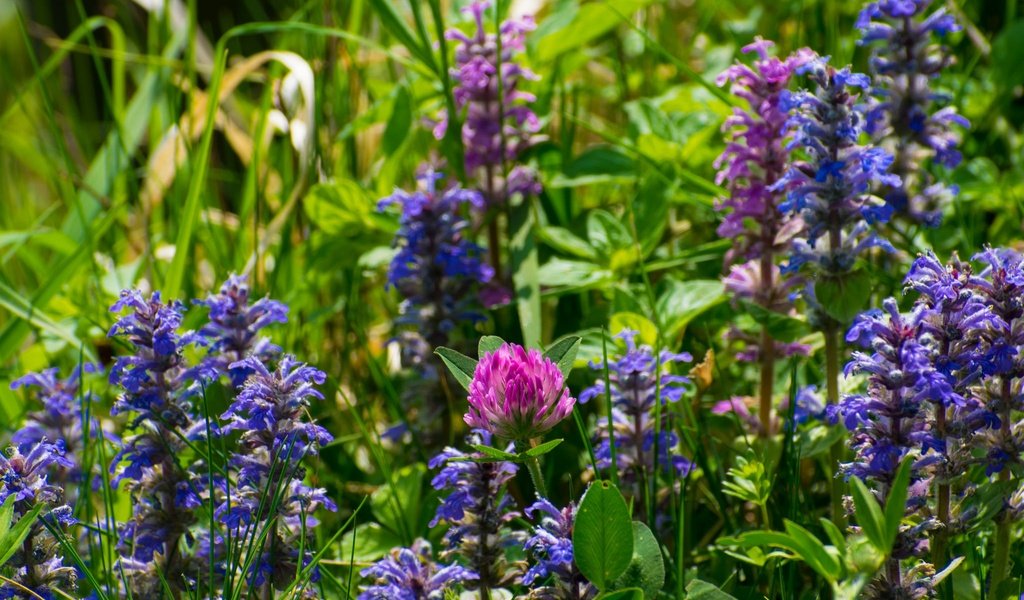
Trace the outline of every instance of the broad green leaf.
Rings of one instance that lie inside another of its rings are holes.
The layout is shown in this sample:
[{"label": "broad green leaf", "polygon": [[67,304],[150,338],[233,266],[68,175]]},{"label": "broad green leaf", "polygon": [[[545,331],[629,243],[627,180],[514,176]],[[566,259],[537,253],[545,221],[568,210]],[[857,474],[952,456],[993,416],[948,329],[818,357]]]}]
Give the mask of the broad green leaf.
[{"label": "broad green leaf", "polygon": [[604,210],[597,209],[590,212],[587,219],[587,227],[589,243],[605,261],[606,265],[610,264],[612,258],[620,251],[630,251],[635,253],[633,239],[629,231],[620,218],[616,217]]},{"label": "broad green leaf", "polygon": [[442,360],[458,383],[468,390],[471,381],[476,367],[477,361],[458,352],[449,348],[443,347],[439,347],[434,351]]},{"label": "broad green leaf", "polygon": [[384,232],[388,235],[378,235],[378,243],[386,243],[394,229],[389,219],[377,215],[374,202],[356,182],[344,178],[333,181],[314,185],[304,198],[302,203],[303,209],[310,222],[315,224],[316,228],[328,234],[349,239],[356,237],[366,237],[369,231]]},{"label": "broad green leaf", "polygon": [[814,289],[816,298],[826,313],[841,323],[848,323],[858,314],[862,311],[872,291],[872,278],[865,270],[855,270],[839,278],[822,278],[815,282]]},{"label": "broad green leaf", "polygon": [[822,425],[799,431],[796,440],[800,459],[812,458],[826,454],[839,440],[845,439],[848,434],[843,427],[830,427]]},{"label": "broad green leaf", "polygon": [[613,273],[590,262],[584,261],[567,260],[556,257],[546,262],[538,271],[537,275],[540,285],[551,287],[586,287],[612,283],[615,279]]},{"label": "broad green leaf", "polygon": [[760,325],[767,328],[773,339],[785,342],[792,342],[811,333],[810,325],[804,320],[770,310],[753,302],[743,301],[741,304],[744,312],[749,315]]},{"label": "broad green leaf", "polygon": [[901,464],[890,488],[885,508],[885,533],[886,547],[891,548],[897,538],[902,520],[906,512],[906,502],[913,463],[912,457],[906,457]]},{"label": "broad green leaf", "polygon": [[819,540],[803,527],[787,519],[785,523],[785,528],[802,559],[821,576],[832,584],[842,578],[843,568],[838,553],[833,546],[831,553]]},{"label": "broad green leaf", "polygon": [[529,457],[538,457],[548,453],[563,442],[563,439],[554,439],[529,449],[522,454]]},{"label": "broad green leaf", "polygon": [[611,30],[622,21],[623,17],[628,17],[636,11],[656,1],[654,0],[605,0],[601,2],[593,2],[580,6],[569,25],[563,29],[554,31],[537,42],[537,59],[542,63],[552,62],[558,55],[587,45]]},{"label": "broad green leaf", "polygon": [[37,505],[19,519],[9,530],[0,542],[0,566],[6,564],[22,545],[24,541],[28,536],[43,507],[43,505]]},{"label": "broad green leaf", "polygon": [[549,246],[561,252],[571,255],[576,258],[580,258],[588,260],[595,260],[597,255],[593,247],[586,241],[573,234],[568,230],[560,227],[552,226],[542,226],[537,228],[537,233],[540,240]]},{"label": "broad green leaf", "polygon": [[633,530],[630,512],[618,488],[609,481],[597,481],[591,485],[583,497],[579,506],[573,533],[573,546],[575,559],[581,573],[600,590],[606,590],[611,583],[625,571],[631,560],[633,552]]},{"label": "broad green leaf", "polygon": [[414,536],[418,533],[421,504],[423,497],[423,482],[426,472],[424,465],[418,463],[398,470],[392,474],[392,481],[380,488],[371,495],[370,506],[379,523],[403,538]]},{"label": "broad green leaf", "polygon": [[670,339],[679,334],[693,319],[714,306],[724,301],[726,297],[721,282],[717,280],[695,280],[679,281],[668,278],[665,284],[665,288],[657,300],[656,313],[662,323],[664,337]]},{"label": "broad green leaf", "polygon": [[1009,90],[1024,83],[1024,69],[1019,68],[1024,62],[1024,20],[1019,19],[1003,29],[995,39],[992,45],[992,59],[993,79],[1003,90]]},{"label": "broad green leaf", "polygon": [[402,538],[395,533],[374,522],[361,524],[344,534],[338,543],[337,547],[340,555],[344,560],[348,560],[350,556],[357,562],[373,562],[383,557],[392,549],[403,545]]},{"label": "broad green leaf", "polygon": [[503,339],[497,336],[487,335],[480,338],[478,345],[478,360],[483,358],[485,354],[493,353],[506,343]]},{"label": "broad green leaf", "polygon": [[412,99],[407,87],[399,86],[395,94],[391,115],[385,128],[382,140],[382,148],[386,154],[391,155],[396,151],[409,136],[413,118]]},{"label": "broad green leaf", "polygon": [[612,583],[612,589],[640,588],[643,592],[643,597],[649,600],[653,600],[664,585],[665,577],[665,568],[660,546],[648,526],[642,522],[633,521],[633,554],[629,565],[623,574]]},{"label": "broad green leaf", "polygon": [[846,540],[843,534],[835,523],[828,519],[824,518],[819,518],[819,523],[832,544],[839,551],[840,555],[846,556]]},{"label": "broad green leaf", "polygon": [[885,517],[876,499],[861,480],[855,476],[850,479],[851,491],[854,501],[856,519],[868,539],[880,553],[887,555],[891,549],[891,544],[887,544]]},{"label": "broad green leaf", "polygon": [[555,362],[564,377],[568,377],[573,367],[582,339],[580,336],[573,335],[563,337],[555,342],[545,351],[544,356],[554,362]]},{"label": "broad green leaf", "polygon": [[613,334],[617,334],[626,329],[638,332],[638,342],[653,347],[657,345],[657,337],[658,335],[657,326],[647,318],[642,315],[632,312],[615,312],[610,319],[610,330]]},{"label": "broad green leaf", "polygon": [[708,582],[698,579],[693,579],[686,587],[686,600],[736,600],[735,597],[723,591],[718,587]]},{"label": "broad green leaf", "polygon": [[562,173],[555,177],[551,183],[551,187],[557,188],[574,187],[612,182],[616,180],[631,179],[636,178],[636,165],[634,159],[612,146],[598,145],[585,151],[575,158],[565,166]]}]

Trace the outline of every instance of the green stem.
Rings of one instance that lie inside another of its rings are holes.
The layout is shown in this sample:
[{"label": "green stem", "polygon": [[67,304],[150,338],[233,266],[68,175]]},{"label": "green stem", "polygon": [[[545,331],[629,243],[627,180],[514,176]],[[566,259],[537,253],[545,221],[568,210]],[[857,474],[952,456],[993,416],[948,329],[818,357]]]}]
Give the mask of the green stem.
[{"label": "green stem", "polygon": [[[827,404],[832,405],[838,404],[839,360],[839,348],[838,329],[835,324],[829,323],[824,330],[826,362],[826,376]],[[830,447],[831,491],[831,510],[833,523],[842,530],[845,526],[845,514],[843,508],[844,487],[841,479],[835,476],[838,470],[842,452],[842,441],[838,441]]]},{"label": "green stem", "polygon": [[[991,575],[989,595],[995,597],[1000,583],[1007,577],[1009,567],[1010,532],[1011,522],[1004,513],[999,519],[996,524],[994,557]],[[1007,376],[1003,376],[1001,398],[1002,402],[1000,436],[1000,442],[1005,443],[1011,436],[1010,424],[1011,410],[1011,379]],[[999,474],[999,481],[1008,482],[1011,476],[1009,465],[1004,465]]]},{"label": "green stem", "polygon": [[543,477],[541,470],[539,457],[527,457],[525,462],[537,495],[540,498],[547,499],[547,492]]}]

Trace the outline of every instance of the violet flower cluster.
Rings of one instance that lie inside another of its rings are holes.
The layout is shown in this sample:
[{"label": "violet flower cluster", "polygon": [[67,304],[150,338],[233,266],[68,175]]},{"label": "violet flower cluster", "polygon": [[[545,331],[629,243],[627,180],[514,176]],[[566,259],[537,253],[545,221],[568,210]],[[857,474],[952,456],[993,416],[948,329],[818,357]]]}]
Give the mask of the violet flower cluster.
[{"label": "violet flower cluster", "polygon": [[[247,363],[239,362],[251,355],[264,362],[277,358],[281,350],[260,332],[273,323],[286,323],[288,309],[283,303],[264,297],[250,304],[250,291],[246,277],[233,274],[223,284],[218,293],[196,303],[209,308],[209,321],[198,332],[208,349],[200,368],[207,379],[214,380],[226,373],[232,386],[240,386],[251,373],[244,368]],[[237,362],[240,366],[232,367]]]},{"label": "violet flower cluster", "polygon": [[[401,209],[400,226],[394,241],[397,253],[389,265],[388,286],[395,288],[402,298],[401,314],[396,320],[397,325],[410,327],[431,347],[443,346],[448,340],[450,332],[461,323],[481,321],[484,317],[479,310],[477,293],[480,285],[487,283],[494,276],[491,267],[481,261],[481,249],[464,236],[469,223],[459,212],[465,206],[483,207],[483,199],[479,193],[454,186],[438,190],[441,174],[429,172],[419,178],[424,189],[411,193],[400,190],[379,202],[379,210],[395,205]],[[409,358],[416,365],[426,357],[418,355]]]},{"label": "violet flower cluster", "polygon": [[0,452],[0,505],[12,498],[15,519],[20,520],[38,507],[41,511],[37,520],[31,525],[26,539],[5,565],[14,569],[10,577],[0,582],[0,599],[5,600],[10,598],[55,600],[76,593],[77,571],[64,563],[61,545],[49,528],[63,535],[61,529],[74,524],[72,509],[64,504],[63,487],[51,483],[47,477],[56,469],[71,470],[73,466],[60,445],[45,441],[40,441],[33,444],[11,449],[10,456]]},{"label": "violet flower cluster", "polygon": [[[678,402],[686,392],[690,381],[687,377],[671,374],[668,370],[671,364],[691,362],[693,357],[687,353],[674,353],[664,350],[657,357],[649,346],[636,346],[636,331],[625,330],[616,336],[625,341],[626,351],[617,358],[609,360],[607,364],[591,363],[591,369],[603,371],[607,368],[610,389],[602,379],[580,393],[580,402],[585,403],[596,397],[609,395],[612,403],[612,424],[604,416],[597,421],[594,451],[598,469],[616,469],[623,486],[633,488],[637,498],[643,497],[642,490],[646,480],[659,472],[675,477],[685,477],[692,469],[694,464],[681,453],[679,436],[673,429],[672,411],[665,408],[670,403]],[[656,415],[659,402],[661,406],[659,423]]]},{"label": "violet flower cluster", "polygon": [[774,43],[759,37],[741,50],[746,53],[755,52],[758,58],[749,66],[738,62],[725,70],[715,81],[719,86],[731,81],[731,92],[748,103],[749,108],[736,107],[722,126],[728,137],[726,148],[714,163],[718,171],[716,183],[728,182],[729,195],[718,203],[719,210],[727,211],[717,231],[721,237],[735,240],[725,259],[734,266],[725,281],[727,287],[736,297],[752,301],[775,310],[785,311],[789,304],[789,290],[794,284],[793,277],[783,277],[775,263],[775,257],[788,251],[792,239],[800,230],[800,220],[778,209],[785,196],[782,191],[772,188],[784,175],[788,167],[790,150],[784,142],[788,115],[780,105],[781,95],[788,87],[795,70],[814,55],[805,48],[783,59],[768,54]]},{"label": "violet flower cluster", "polygon": [[573,531],[577,507],[572,502],[560,510],[546,499],[540,499],[524,511],[529,518],[540,518],[531,537],[526,541],[524,547],[531,560],[531,565],[522,578],[522,583],[531,589],[527,597],[533,600],[585,600],[596,596],[597,590],[582,574],[574,561],[573,544]]},{"label": "violet flower cluster", "polygon": [[858,256],[870,248],[878,247],[891,252],[893,246],[872,230],[871,224],[888,220],[890,214],[882,201],[870,195],[871,187],[878,184],[900,185],[900,178],[887,172],[894,158],[881,148],[860,143],[859,138],[864,130],[866,106],[859,101],[859,91],[869,88],[869,79],[865,75],[851,72],[849,67],[837,69],[829,65],[826,58],[816,57],[799,66],[796,72],[806,75],[815,87],[814,91],[782,92],[779,105],[790,114],[788,125],[792,135],[789,148],[801,150],[807,159],[795,162],[783,177],[771,186],[774,190],[788,189],[787,200],[779,207],[802,218],[804,226],[801,236],[794,240],[791,256],[785,271],[792,272],[809,263],[815,272],[827,276],[838,276],[851,270]]},{"label": "violet flower cluster", "polygon": [[[912,461],[911,480],[907,501],[907,512],[920,512],[927,502],[930,480],[929,467],[938,461],[936,455],[926,451],[935,446],[934,438],[926,424],[926,399],[936,399],[943,403],[953,404],[961,400],[948,385],[948,381],[933,367],[929,351],[921,342],[921,313],[901,314],[894,298],[884,301],[884,311],[872,310],[858,317],[847,335],[847,340],[871,352],[854,352],[845,370],[846,375],[866,374],[868,378],[867,394],[844,396],[837,409],[851,435],[849,443],[855,454],[854,461],[840,465],[844,475],[861,478],[873,489],[881,505],[885,505],[901,463],[905,458]],[[929,547],[928,531],[936,526],[934,519],[922,512],[914,526],[903,526],[882,576],[870,584],[867,594],[870,598],[919,597],[928,590],[930,567],[915,563],[907,574],[902,571],[902,562],[922,557]]]},{"label": "violet flower cluster", "polygon": [[42,409],[29,412],[21,429],[13,434],[11,440],[23,453],[41,442],[47,441],[61,447],[69,467],[56,466],[47,479],[63,488],[70,497],[75,493],[74,487],[83,481],[81,455],[85,448],[86,436],[94,439],[101,433],[99,422],[92,413],[92,405],[96,399],[95,394],[81,388],[82,379],[85,374],[102,373],[102,367],[96,364],[86,363],[75,368],[67,378],[60,380],[57,368],[49,368],[37,373],[29,373],[11,382],[11,389],[34,388],[34,395]]},{"label": "violet flower cluster", "polygon": [[[312,516],[320,507],[335,512],[337,508],[324,489],[313,488],[304,484],[305,472],[300,463],[305,457],[317,455],[320,447],[333,439],[326,429],[310,421],[307,416],[311,400],[322,400],[323,396],[315,387],[324,383],[326,374],[285,355],[272,371],[255,355],[230,365],[229,369],[252,373],[237,393],[233,403],[221,417],[226,423],[221,430],[225,434],[238,430],[240,450],[230,457],[230,464],[236,474],[235,484],[215,510],[217,520],[227,526],[235,539],[263,540],[248,547],[247,551],[253,558],[241,562],[250,564],[245,577],[250,588],[264,590],[288,588],[295,580],[297,570],[309,564],[312,559],[310,532],[319,522]],[[319,579],[315,570],[311,582]]]},{"label": "violet flower cluster", "polygon": [[[514,498],[507,491],[508,484],[515,478],[518,468],[514,463],[504,461],[478,462],[471,459],[482,457],[448,447],[429,462],[430,468],[440,470],[431,482],[436,490],[447,492],[429,526],[445,523],[448,527],[444,537],[445,549],[440,556],[446,561],[458,555],[474,575],[474,579],[465,581],[468,589],[475,590],[491,590],[511,585],[522,573],[523,565],[509,561],[506,555],[506,548],[523,545],[525,536],[511,528],[511,523],[522,515],[516,510]],[[492,437],[486,430],[475,430],[467,438],[467,444],[491,445]]]},{"label": "violet flower cluster", "polygon": [[930,226],[937,226],[941,220],[943,207],[958,190],[934,179],[925,167],[929,161],[950,168],[956,167],[963,158],[958,150],[959,135],[954,126],[966,128],[970,125],[949,103],[950,97],[933,89],[933,80],[954,61],[948,49],[935,42],[936,37],[942,38],[961,29],[944,6],[928,13],[932,0],[882,0],[869,3],[860,13],[856,26],[863,32],[858,44],[874,46],[870,62],[873,94],[875,101],[867,115],[867,132],[892,151],[895,159],[891,172],[901,178],[901,184],[893,186],[885,196],[886,203],[893,213]]},{"label": "violet flower cluster", "polygon": [[435,563],[430,543],[422,539],[417,539],[410,548],[394,548],[388,556],[361,570],[359,575],[372,579],[373,583],[363,588],[357,600],[443,600],[454,585],[467,583],[477,578],[472,571],[458,565],[450,565],[442,566]]},{"label": "violet flower cluster", "polygon": [[123,483],[133,498],[131,519],[120,526],[118,548],[120,556],[118,568],[138,593],[162,593],[161,576],[173,587],[185,585],[185,573],[192,572],[187,544],[190,530],[197,521],[196,510],[202,503],[206,480],[201,460],[185,467],[178,460],[188,442],[196,442],[206,437],[206,422],[196,417],[188,389],[195,384],[182,355],[182,348],[194,342],[194,336],[178,334],[184,308],[179,302],[163,303],[157,291],[148,300],[137,290],[125,290],[111,312],[129,311],[115,322],[108,335],[126,339],[135,353],[118,357],[110,373],[110,382],[123,388],[111,410],[112,416],[124,413],[135,415],[129,424],[137,433],[126,438],[111,467],[116,473],[114,486]]},{"label": "violet flower cluster", "polygon": [[507,440],[522,442],[539,438],[571,413],[576,401],[570,395],[562,373],[556,364],[536,349],[526,349],[516,344],[505,343],[495,351],[481,356],[469,386],[469,407],[464,419],[470,427],[482,429]]},{"label": "violet flower cluster", "polygon": [[[515,193],[536,194],[541,190],[536,173],[526,166],[516,165],[505,175],[505,164],[516,162],[524,151],[536,142],[540,126],[536,115],[528,105],[536,99],[533,95],[520,89],[522,81],[537,78],[532,72],[517,62],[517,54],[524,50],[524,35],[535,28],[532,18],[507,20],[500,25],[498,33],[487,33],[483,14],[492,5],[488,0],[476,0],[462,11],[473,16],[477,29],[471,37],[456,29],[446,32],[446,38],[458,42],[452,76],[455,81],[454,96],[456,107],[465,114],[461,132],[465,153],[465,170],[474,177],[489,206],[504,203]],[[437,139],[444,138],[450,119],[446,116],[435,127],[434,134]]]}]

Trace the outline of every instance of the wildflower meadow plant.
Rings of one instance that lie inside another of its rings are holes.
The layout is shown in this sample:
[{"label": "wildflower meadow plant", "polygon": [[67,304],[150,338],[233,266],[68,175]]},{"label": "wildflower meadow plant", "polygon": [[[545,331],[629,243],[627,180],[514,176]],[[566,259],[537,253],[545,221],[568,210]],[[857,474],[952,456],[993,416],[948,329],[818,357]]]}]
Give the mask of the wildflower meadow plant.
[{"label": "wildflower meadow plant", "polygon": [[960,137],[957,128],[968,128],[970,123],[949,104],[951,96],[935,89],[934,80],[954,62],[948,48],[936,42],[962,29],[945,6],[930,10],[932,0],[884,0],[869,3],[861,12],[856,25],[862,34],[857,43],[874,48],[869,62],[872,79],[871,92],[875,101],[866,116],[866,131],[891,152],[894,158],[891,172],[900,178],[900,183],[889,188],[883,196],[894,215],[908,218],[912,222],[938,226],[943,214],[942,209],[957,192],[956,186],[937,181],[927,168],[929,162],[948,168],[955,168],[963,158],[958,148]]},{"label": "wildflower meadow plant", "polygon": [[[723,281],[735,298],[756,303],[770,310],[785,313],[792,309],[790,296],[799,279],[780,270],[777,259],[786,255],[802,224],[800,219],[779,209],[786,196],[781,189],[773,189],[789,168],[790,148],[785,142],[788,114],[780,105],[781,94],[788,89],[795,70],[812,58],[813,52],[803,49],[783,59],[768,54],[774,43],[759,37],[742,49],[746,53],[754,52],[758,56],[751,67],[739,62],[725,70],[716,81],[719,86],[732,81],[731,92],[746,101],[750,108],[736,108],[723,125],[728,140],[724,151],[714,163],[720,169],[715,182],[728,181],[729,195],[720,202],[720,209],[727,211],[717,231],[721,236],[738,240],[726,255],[731,269]],[[765,325],[758,340],[749,342],[746,356],[760,364],[759,412],[763,432],[767,432],[771,413],[776,359],[804,351],[804,346],[776,342]]]}]

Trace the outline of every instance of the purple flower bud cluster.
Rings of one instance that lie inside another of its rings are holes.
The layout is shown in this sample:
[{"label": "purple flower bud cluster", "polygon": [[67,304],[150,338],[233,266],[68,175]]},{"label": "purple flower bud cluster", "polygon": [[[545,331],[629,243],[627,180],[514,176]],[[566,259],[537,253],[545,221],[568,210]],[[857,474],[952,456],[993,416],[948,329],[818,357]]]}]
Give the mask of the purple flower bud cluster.
[{"label": "purple flower bud cluster", "polygon": [[457,564],[443,566],[435,564],[430,543],[422,539],[417,539],[410,548],[394,548],[387,557],[360,571],[361,576],[374,579],[374,583],[363,588],[357,600],[442,600],[453,585],[465,583],[476,579],[476,574]]},{"label": "purple flower bud cluster", "polygon": [[157,593],[161,590],[160,571],[172,585],[180,585],[187,562],[186,536],[197,520],[195,512],[206,486],[202,461],[184,467],[178,461],[187,443],[205,438],[206,422],[196,418],[189,391],[195,383],[182,354],[182,348],[195,342],[195,336],[179,334],[184,306],[179,302],[163,303],[158,292],[147,299],[138,291],[126,290],[112,307],[111,312],[129,311],[115,322],[108,335],[126,339],[135,353],[118,357],[110,373],[110,382],[123,389],[112,407],[111,414],[129,413],[135,415],[129,425],[137,432],[125,439],[111,466],[116,473],[114,484],[125,483],[133,498],[131,518],[119,528],[120,565],[134,590],[145,590]]},{"label": "purple flower bud cluster", "polygon": [[531,565],[523,577],[522,583],[530,588],[529,599],[534,600],[586,600],[596,596],[598,590],[586,580],[575,564],[572,539],[577,507],[571,503],[561,510],[545,499],[540,499],[525,510],[526,515],[532,519],[540,516],[540,522],[534,528],[533,535],[525,543],[525,548],[531,560]]},{"label": "purple flower bud cluster", "polygon": [[720,236],[736,240],[727,255],[727,263],[746,263],[732,267],[750,272],[750,276],[730,277],[735,285],[734,294],[756,301],[763,306],[787,305],[788,283],[774,268],[774,255],[787,252],[792,237],[800,230],[799,220],[778,210],[784,193],[770,188],[786,173],[790,151],[784,142],[788,115],[780,106],[780,96],[788,87],[795,70],[814,55],[808,50],[803,49],[783,59],[768,54],[774,43],[759,37],[741,50],[746,53],[755,52],[758,58],[749,66],[738,62],[725,70],[715,81],[720,86],[731,81],[731,92],[748,103],[749,108],[736,107],[722,126],[728,137],[726,148],[713,164],[718,170],[716,183],[728,182],[729,196],[719,201],[718,208],[727,212],[717,231]]},{"label": "purple flower bud cluster", "polygon": [[[505,21],[500,25],[498,33],[487,33],[483,14],[492,5],[488,0],[476,0],[462,11],[473,16],[477,30],[470,36],[458,30],[449,30],[445,37],[458,43],[452,76],[455,81],[454,96],[456,107],[465,112],[462,134],[467,172],[475,177],[489,205],[500,204],[516,193],[535,194],[540,192],[540,185],[535,173],[523,165],[516,166],[505,176],[505,162],[515,162],[526,149],[536,142],[540,126],[536,115],[528,105],[536,99],[533,95],[520,89],[522,81],[537,78],[534,74],[516,61],[516,55],[524,50],[524,35],[535,28],[532,18]],[[440,139],[445,135],[449,122],[447,117],[442,119],[434,129],[435,138]]]},{"label": "purple flower bud cluster", "polygon": [[[250,304],[250,292],[246,277],[233,274],[224,282],[217,294],[196,302],[209,308],[209,322],[198,331],[209,351],[200,367],[208,379],[217,379],[221,374],[226,373],[232,386],[240,386],[251,373],[245,370],[243,359],[253,356],[264,362],[277,358],[281,349],[271,343],[269,339],[260,335],[261,330],[274,323],[286,323],[288,308],[280,302],[264,297]],[[239,367],[231,367],[235,363],[239,363]]]},{"label": "purple flower bud cluster", "polygon": [[[931,482],[929,468],[939,460],[935,454],[926,452],[935,446],[935,440],[927,425],[926,414],[927,400],[937,398],[949,403],[957,401],[945,378],[933,366],[928,348],[922,344],[921,313],[901,314],[894,299],[890,298],[883,303],[884,311],[873,310],[858,316],[847,335],[847,340],[871,352],[854,352],[845,370],[846,375],[865,374],[868,379],[867,394],[844,396],[836,411],[851,432],[849,443],[855,454],[854,461],[839,466],[844,474],[862,479],[872,488],[881,504],[885,505],[901,462],[905,459],[912,461],[911,481],[907,499],[907,512],[914,513],[925,507]],[[870,597],[917,597],[924,582],[918,578],[906,578],[901,570],[901,562],[919,558],[929,549],[928,531],[936,526],[935,521],[922,512],[916,524],[901,529],[884,574],[867,592]],[[915,572],[926,572],[915,567]]]},{"label": "purple flower bud cluster", "polygon": [[27,537],[5,565],[13,570],[10,576],[0,582],[0,599],[20,598],[25,599],[53,599],[75,593],[77,574],[75,569],[64,564],[59,542],[47,526],[57,531],[74,523],[71,508],[64,504],[63,488],[48,481],[48,475],[57,469],[70,470],[74,465],[64,454],[61,446],[43,440],[20,448],[11,448],[9,456],[0,452],[0,504],[9,501],[13,503],[14,519],[20,520],[37,508],[41,509],[39,517],[30,527]]},{"label": "purple flower bud cluster", "polygon": [[300,463],[305,457],[318,455],[319,447],[334,439],[325,429],[307,419],[310,400],[323,400],[323,395],[315,388],[326,380],[323,372],[298,362],[291,355],[285,355],[272,372],[256,355],[230,365],[228,369],[251,373],[237,394],[233,403],[221,417],[226,423],[222,429],[223,434],[240,431],[239,450],[229,460],[236,475],[235,484],[214,511],[216,519],[228,527],[235,539],[258,539],[266,531],[263,541],[251,544],[247,551],[254,556],[246,574],[248,584],[255,589],[285,589],[294,581],[297,568],[310,562],[312,558],[308,536],[317,523],[313,515],[320,507],[334,512],[338,509],[323,489],[309,487],[303,483],[305,472]]},{"label": "purple flower bud cluster", "polygon": [[874,46],[870,62],[874,102],[867,116],[867,132],[891,149],[895,159],[891,172],[900,177],[902,183],[893,187],[884,197],[892,213],[935,227],[942,219],[942,207],[956,192],[955,188],[934,180],[924,166],[929,160],[948,168],[956,167],[963,158],[958,150],[959,135],[954,126],[969,128],[969,122],[958,114],[954,107],[948,106],[949,97],[932,89],[932,81],[954,61],[946,48],[934,41],[961,28],[943,6],[928,14],[932,0],[883,0],[869,3],[860,13],[856,26],[863,32],[858,44]]},{"label": "purple flower bud cluster", "polygon": [[791,256],[785,271],[794,271],[809,263],[819,274],[838,275],[851,270],[858,256],[869,248],[876,247],[891,251],[893,247],[870,228],[873,223],[888,220],[890,212],[882,201],[869,195],[871,187],[878,184],[900,185],[900,178],[887,172],[894,158],[881,148],[860,143],[859,138],[864,130],[866,106],[860,102],[858,90],[866,90],[869,86],[868,76],[851,72],[849,67],[837,69],[829,65],[826,58],[817,57],[796,68],[798,73],[806,75],[815,87],[814,91],[782,92],[779,105],[791,115],[787,124],[792,136],[788,148],[801,150],[806,160],[795,161],[787,173],[771,187],[776,190],[787,189],[787,199],[779,208],[799,216],[805,224],[801,236],[794,240]]},{"label": "purple flower bud cluster", "polygon": [[[102,367],[96,364],[86,363],[75,368],[66,379],[59,379],[57,368],[50,368],[40,372],[27,374],[11,382],[11,389],[23,388],[36,388],[34,395],[42,409],[29,413],[22,427],[12,436],[11,441],[24,452],[41,442],[48,441],[62,448],[70,467],[58,467],[50,474],[49,481],[64,488],[70,497],[74,491],[73,486],[83,481],[81,454],[85,448],[85,437],[96,438],[100,433],[99,421],[91,414],[91,406],[96,399],[95,394],[81,388],[81,381],[84,374],[101,373]],[[83,415],[83,407],[87,408]]]},{"label": "purple flower bud cluster", "polygon": [[440,174],[429,172],[420,178],[424,189],[411,193],[399,190],[378,203],[380,211],[395,204],[401,209],[400,226],[395,238],[397,253],[391,262],[388,274],[388,285],[395,288],[403,299],[400,316],[395,324],[412,327],[430,346],[437,347],[445,344],[451,331],[460,323],[478,321],[484,318],[477,308],[478,302],[476,295],[479,286],[491,280],[494,271],[480,259],[481,249],[464,236],[469,223],[459,212],[463,206],[483,207],[483,200],[479,193],[454,186],[439,191]]},{"label": "purple flower bud cluster", "polygon": [[[595,454],[598,469],[616,468],[624,487],[632,486],[639,499],[646,478],[654,476],[657,470],[673,477],[684,477],[693,469],[693,464],[681,453],[679,436],[675,433],[670,411],[663,408],[670,402],[678,402],[686,392],[690,379],[669,373],[668,368],[673,363],[692,362],[691,354],[663,351],[656,357],[650,346],[636,346],[637,331],[625,330],[616,336],[625,341],[626,351],[614,360],[610,359],[607,364],[591,363],[591,369],[602,371],[607,369],[610,389],[602,378],[579,394],[581,404],[610,393],[612,405],[612,422],[610,427],[606,417],[599,418],[597,425]],[[656,412],[659,401],[661,422],[657,422]]]},{"label": "purple flower bud cluster", "polygon": [[[465,453],[449,446],[429,462],[430,469],[440,469],[431,483],[436,490],[447,492],[429,526],[445,523],[449,527],[444,537],[446,548],[440,555],[445,560],[460,555],[475,577],[466,583],[469,589],[493,589],[510,585],[521,575],[524,566],[509,561],[506,555],[506,548],[523,545],[526,536],[510,527],[512,522],[521,516],[515,506],[515,500],[508,494],[507,487],[519,469],[514,463],[504,461],[480,462],[472,460],[483,455]],[[467,443],[491,445],[492,437],[486,430],[475,430],[467,437]]]}]

